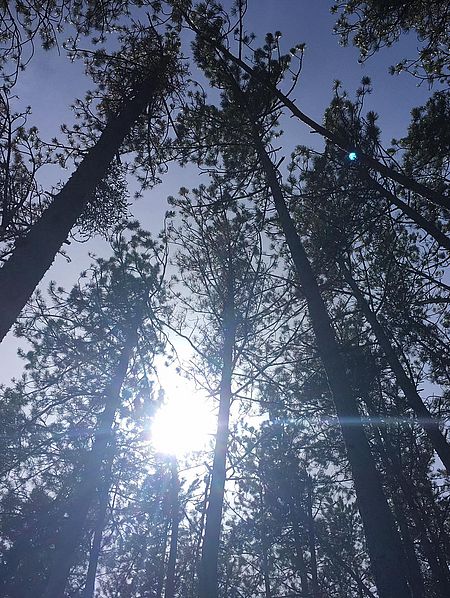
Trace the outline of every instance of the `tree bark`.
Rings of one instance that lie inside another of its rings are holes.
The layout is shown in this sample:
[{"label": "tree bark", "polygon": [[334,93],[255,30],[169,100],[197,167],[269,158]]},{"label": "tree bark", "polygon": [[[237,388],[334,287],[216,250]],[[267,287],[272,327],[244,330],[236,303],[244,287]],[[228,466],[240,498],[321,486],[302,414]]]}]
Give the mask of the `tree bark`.
[{"label": "tree bark", "polygon": [[291,501],[290,502],[289,507],[293,532],[294,546],[295,550],[294,559],[294,565],[300,577],[302,595],[309,596],[309,582],[307,573],[307,569],[302,546],[299,522]]},{"label": "tree bark", "polygon": [[191,589],[192,593],[190,597],[191,598],[197,597],[196,586],[195,580],[197,575],[199,576],[200,568],[200,556],[202,544],[202,539],[204,530],[208,500],[211,477],[210,473],[208,473],[205,479],[204,497],[201,504],[201,512],[197,540],[194,547],[193,554],[191,578]]},{"label": "tree bark", "polygon": [[[393,486],[391,493],[395,494],[400,487],[402,494],[402,499],[394,497],[393,499],[396,516],[404,519],[405,523],[399,522],[403,536],[404,532],[402,525],[407,524],[404,514],[405,505],[408,505],[411,518],[418,535],[423,552],[429,565],[434,583],[433,589],[436,593],[437,598],[447,598],[450,594],[450,576],[446,564],[442,564],[439,553],[438,542],[430,541],[426,527],[425,520],[428,516],[417,504],[414,497],[415,487],[406,478],[396,457],[396,453],[388,436],[383,428],[374,425],[375,436],[379,438],[379,448],[381,457],[385,470],[391,478]],[[419,597],[423,584],[423,580],[417,560],[409,550],[409,574],[417,579],[410,581],[414,598],[414,586]],[[379,416],[373,406],[372,401],[367,394],[364,399],[371,416]],[[419,574],[422,581],[418,579]],[[410,535],[408,528],[408,536]]]},{"label": "tree bark", "polygon": [[315,335],[318,351],[326,372],[341,428],[353,477],[373,571],[380,598],[405,598],[411,596],[406,579],[401,540],[385,495],[379,473],[376,468],[367,438],[364,431],[353,390],[347,376],[345,364],[313,271],[300,238],[287,208],[275,169],[254,125],[254,144],[266,176],[267,184],[271,190],[280,225],[284,233],[296,271],[301,288],[306,299],[310,318]]},{"label": "tree bark", "polygon": [[82,481],[74,491],[69,510],[68,517],[64,519],[57,539],[55,544],[54,557],[51,565],[46,588],[42,598],[63,598],[67,581],[84,529],[89,510],[95,497],[95,493],[98,485],[104,458],[111,440],[112,428],[117,410],[120,404],[120,392],[127,372],[130,359],[137,340],[137,332],[135,328],[130,334],[123,348],[113,377],[105,393],[106,405],[99,419],[98,430],[91,450],[89,454]]},{"label": "tree bark", "polygon": [[158,88],[160,76],[164,69],[163,63],[160,72],[152,72],[138,87],[134,97],[125,103],[118,115],[110,120],[96,143],[89,151],[60,192],[56,194],[53,201],[23,239],[18,242],[11,256],[0,270],[0,343],[11,328],[31,295],[51,265],[60,249],[90,200],[97,186],[104,177],[111,162],[132,126],[146,107]]},{"label": "tree bark", "polygon": [[351,289],[359,307],[369,323],[376,338],[387,359],[390,367],[394,374],[399,385],[402,390],[409,405],[414,411],[426,433],[431,443],[442,462],[448,473],[450,473],[450,447],[436,422],[417,391],[415,386],[406,373],[392,346],[390,341],[384,329],[371,309],[365,298],[342,259],[338,259],[339,267],[343,275],[345,280]]},{"label": "tree bark", "polygon": [[175,578],[178,544],[179,525],[180,521],[179,488],[179,484],[176,458],[171,458],[171,476],[170,499],[171,521],[171,532],[169,554],[166,577],[165,591],[164,598],[174,598],[175,594]]},{"label": "tree bark", "polygon": [[317,561],[316,548],[315,527],[312,509],[313,504],[312,491],[313,482],[309,475],[307,478],[307,516],[308,540],[310,555],[311,580],[312,594],[313,598],[320,598],[320,593],[318,581]]},{"label": "tree bark", "polygon": [[113,459],[113,454],[108,463],[108,470],[105,475],[106,479],[99,493],[99,509],[89,557],[89,561],[85,584],[81,598],[93,598],[95,591],[95,584],[99,558],[100,554],[106,517],[111,480],[111,470]]},{"label": "tree bark", "polygon": [[221,376],[218,422],[208,505],[206,515],[205,529],[199,575],[199,598],[218,598],[218,560],[221,524],[226,476],[226,464],[229,430],[229,421],[232,393],[231,389],[233,366],[233,352],[235,341],[235,331],[234,294],[232,277],[230,274],[224,308],[223,329],[224,338],[223,349],[223,362]]},{"label": "tree bark", "polygon": [[[168,518],[164,526],[162,541],[160,545],[161,549],[160,560],[160,566],[157,578],[156,589],[156,598],[162,598],[163,594],[164,586],[164,580],[166,560],[167,545],[168,539],[169,523],[170,523]],[[148,575],[148,586],[150,587],[152,579],[150,579],[150,575]]]},{"label": "tree bark", "polygon": [[259,495],[261,514],[260,539],[261,543],[262,568],[265,592],[264,597],[267,598],[272,598],[270,579],[269,559],[268,554],[269,550],[268,543],[268,535],[265,520],[265,498],[263,490],[261,486],[259,490]]},{"label": "tree bark", "polygon": [[[389,478],[392,480],[391,496],[393,504],[395,517],[398,523],[403,542],[408,579],[410,585],[413,598],[425,598],[425,593],[424,583],[420,565],[416,556],[413,538],[412,538],[409,525],[404,512],[404,506],[398,494],[397,476],[383,444],[382,437],[378,426],[374,424],[373,429],[383,465]],[[366,394],[364,400],[370,412],[372,412],[370,399]]]}]

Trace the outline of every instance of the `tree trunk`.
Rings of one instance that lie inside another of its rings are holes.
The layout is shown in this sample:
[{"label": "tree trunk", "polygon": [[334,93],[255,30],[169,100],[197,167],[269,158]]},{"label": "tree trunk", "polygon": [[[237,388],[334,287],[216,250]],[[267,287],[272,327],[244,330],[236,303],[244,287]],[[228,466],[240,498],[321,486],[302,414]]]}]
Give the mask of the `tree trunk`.
[{"label": "tree trunk", "polygon": [[260,533],[262,564],[262,568],[265,592],[264,594],[264,598],[272,598],[270,579],[269,559],[268,554],[269,550],[268,543],[268,535],[265,520],[265,498],[263,489],[260,486],[259,494],[261,518]]},{"label": "tree trunk", "polygon": [[341,428],[353,477],[373,571],[380,598],[405,598],[411,596],[406,580],[401,542],[391,511],[386,499],[379,474],[376,468],[358,410],[357,402],[347,376],[345,364],[314,274],[300,238],[287,208],[275,168],[270,159],[254,125],[254,144],[266,176],[267,184],[271,190],[280,225],[284,233],[296,271],[301,288],[306,299],[310,318],[315,335],[318,351],[326,372]]},{"label": "tree trunk", "polygon": [[306,564],[301,541],[300,526],[294,509],[293,508],[292,503],[290,503],[289,507],[293,532],[294,546],[295,550],[294,559],[294,565],[300,577],[302,595],[309,596],[309,583]]},{"label": "tree trunk", "polygon": [[[162,598],[163,594],[164,586],[164,580],[167,546],[168,538],[169,522],[168,518],[164,527],[163,535],[161,545],[161,553],[159,573],[157,577],[156,592],[156,598]],[[149,574],[147,577],[149,580],[148,586],[150,587],[151,580]]]},{"label": "tree trunk", "polygon": [[199,525],[197,541],[196,541],[193,552],[191,580],[191,589],[192,593],[191,598],[197,597],[196,586],[195,580],[197,575],[199,575],[199,567],[201,547],[207,509],[209,492],[211,477],[210,473],[208,473],[205,479],[205,483],[204,496],[201,507],[201,513]]},{"label": "tree trunk", "polygon": [[[405,477],[400,465],[397,460],[394,449],[388,436],[383,428],[374,426],[375,435],[379,437],[379,450],[385,468],[395,486],[392,490],[394,495],[400,487],[403,501],[399,497],[394,497],[394,505],[396,516],[400,519],[399,523],[403,536],[405,530],[403,526],[407,524],[404,514],[405,505],[407,505],[421,544],[424,555],[429,565],[434,583],[433,589],[436,593],[437,598],[447,598],[450,594],[450,577],[446,564],[442,565],[437,542],[430,541],[424,519],[429,516],[418,506],[414,497],[415,488]],[[410,582],[413,589],[413,596],[420,595],[423,584],[423,579],[420,572],[420,567],[414,552],[414,558],[411,551],[406,548],[407,559],[409,560],[409,575],[414,577]],[[380,416],[375,410],[371,399],[366,394],[365,400],[370,416]],[[407,535],[411,536],[408,528]],[[421,580],[417,579],[420,574]]]},{"label": "tree trunk", "polygon": [[[383,465],[385,470],[392,482],[391,496],[393,504],[395,517],[398,523],[403,542],[407,573],[412,595],[413,598],[425,598],[425,592],[423,577],[422,578],[421,568],[416,556],[413,538],[411,536],[409,525],[404,512],[404,505],[398,494],[398,483],[397,476],[393,467],[391,461],[386,452],[378,426],[374,423],[373,429]],[[366,394],[364,401],[371,413],[371,401]]]},{"label": "tree trunk", "polygon": [[[88,152],[76,170],[39,219],[31,228],[27,235],[17,243],[11,256],[0,270],[0,343],[17,319],[21,311],[44,275],[51,265],[60,249],[90,200],[97,186],[105,176],[110,163],[119,150],[124,139],[155,93],[159,84],[160,73],[152,72],[137,88],[135,97],[126,102],[119,113],[107,125],[96,143]],[[161,64],[161,73],[165,66]]]},{"label": "tree trunk", "polygon": [[166,577],[165,591],[164,598],[174,598],[175,594],[175,576],[178,545],[178,540],[180,517],[179,492],[179,484],[176,458],[171,458],[171,478],[170,499],[171,521],[171,533],[169,554]]},{"label": "tree trunk", "polygon": [[318,581],[317,560],[316,551],[315,528],[312,507],[313,503],[312,496],[312,491],[313,483],[311,477],[307,476],[307,516],[308,540],[310,555],[311,580],[312,592],[313,598],[320,598],[320,593]]},{"label": "tree trunk", "polygon": [[385,331],[374,314],[348,269],[345,265],[342,259],[339,259],[339,266],[345,280],[350,287],[354,295],[358,305],[370,325],[375,336],[388,361],[390,367],[394,374],[399,385],[402,390],[409,405],[412,408],[425,431],[431,443],[442,462],[448,473],[450,473],[450,446],[447,442],[438,425],[425,405],[417,391],[415,386],[406,373],[392,346],[388,337]]},{"label": "tree trunk", "polygon": [[90,552],[89,561],[85,584],[81,598],[93,598],[95,591],[95,584],[99,558],[100,554],[104,528],[105,524],[111,481],[111,471],[113,460],[113,451],[111,451],[111,455],[108,462],[107,470],[105,473],[105,482],[99,493],[99,509]]},{"label": "tree trunk", "polygon": [[135,328],[129,335],[121,354],[114,375],[108,388],[105,393],[106,405],[99,419],[98,430],[88,459],[81,483],[74,491],[68,516],[63,522],[55,544],[54,557],[51,565],[46,590],[41,598],[63,598],[66,584],[84,529],[89,510],[95,497],[103,463],[111,438],[112,428],[117,410],[120,404],[120,393],[127,372],[130,359],[137,340],[137,332]]},{"label": "tree trunk", "polygon": [[235,323],[233,283],[230,276],[224,308],[223,329],[224,338],[223,351],[223,363],[221,377],[218,421],[209,499],[206,515],[205,532],[203,542],[199,576],[199,598],[218,598],[218,558],[226,473],[226,463],[229,429],[229,421],[232,393],[231,389],[233,365],[233,351],[235,340]]}]

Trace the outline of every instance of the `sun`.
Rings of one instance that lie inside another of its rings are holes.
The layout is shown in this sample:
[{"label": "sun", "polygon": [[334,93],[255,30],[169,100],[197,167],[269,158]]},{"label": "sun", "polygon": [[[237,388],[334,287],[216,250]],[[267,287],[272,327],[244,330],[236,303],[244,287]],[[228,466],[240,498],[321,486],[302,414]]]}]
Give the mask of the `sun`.
[{"label": "sun", "polygon": [[171,383],[163,385],[167,399],[154,416],[150,432],[150,441],[156,451],[161,453],[178,457],[206,449],[214,431],[215,418],[210,406],[204,398],[192,388],[187,380],[181,379],[176,382],[172,379]]}]

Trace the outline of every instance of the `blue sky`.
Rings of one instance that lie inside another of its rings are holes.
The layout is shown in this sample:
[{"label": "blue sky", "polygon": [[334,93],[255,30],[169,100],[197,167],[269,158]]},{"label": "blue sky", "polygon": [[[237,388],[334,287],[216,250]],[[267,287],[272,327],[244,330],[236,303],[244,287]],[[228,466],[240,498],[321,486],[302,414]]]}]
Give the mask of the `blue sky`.
[{"label": "blue sky", "polygon": [[[392,48],[383,50],[363,64],[358,64],[358,52],[354,47],[342,48],[332,30],[335,18],[329,11],[332,2],[321,0],[249,0],[249,10],[245,26],[246,31],[258,34],[257,42],[263,43],[265,32],[282,31],[282,47],[287,51],[294,45],[301,42],[307,43],[303,71],[297,88],[293,95],[298,106],[316,120],[321,121],[323,113],[331,98],[333,81],[339,79],[351,95],[364,75],[371,77],[374,90],[366,106],[379,114],[384,143],[388,145],[391,138],[405,135],[411,108],[423,104],[431,93],[425,84],[418,87],[415,79],[409,75],[393,76],[388,74],[388,67],[404,57],[416,55],[418,43],[413,35],[406,36]],[[21,77],[16,92],[24,105],[30,105],[33,111],[30,122],[40,129],[42,137],[48,140],[59,134],[59,125],[72,119],[69,107],[76,97],[82,97],[89,84],[83,74],[82,64],[78,61],[72,64],[65,58],[63,50],[59,53],[55,48],[47,53],[37,47],[35,56]],[[162,224],[163,215],[167,207],[166,197],[176,193],[180,186],[191,187],[202,181],[192,168],[183,169],[173,166],[161,185],[150,191],[132,207],[132,214],[139,219],[144,227],[157,234]],[[106,245],[97,238],[86,244],[73,243],[66,249],[71,263],[59,256],[42,283],[44,288],[52,278],[69,288],[81,270],[90,263],[89,252],[103,253]],[[285,134],[280,155],[289,156],[295,144],[316,145],[319,141],[317,135],[312,135],[304,125],[292,119],[283,122]],[[20,371],[18,360],[14,357],[17,344],[10,336],[0,345],[1,381],[7,381],[11,375],[18,375]],[[46,173],[42,182],[46,185],[66,180],[70,172],[54,167]]]}]

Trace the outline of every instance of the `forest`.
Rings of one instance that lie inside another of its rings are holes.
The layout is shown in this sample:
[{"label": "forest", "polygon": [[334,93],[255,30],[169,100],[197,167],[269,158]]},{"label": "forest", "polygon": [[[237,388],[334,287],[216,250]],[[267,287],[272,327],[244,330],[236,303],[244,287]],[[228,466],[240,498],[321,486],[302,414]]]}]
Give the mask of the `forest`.
[{"label": "forest", "polygon": [[450,1],[444,0],[119,0],[0,0],[0,598],[450,598]]}]

